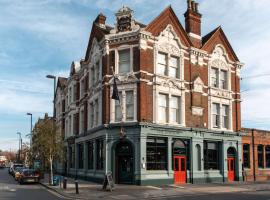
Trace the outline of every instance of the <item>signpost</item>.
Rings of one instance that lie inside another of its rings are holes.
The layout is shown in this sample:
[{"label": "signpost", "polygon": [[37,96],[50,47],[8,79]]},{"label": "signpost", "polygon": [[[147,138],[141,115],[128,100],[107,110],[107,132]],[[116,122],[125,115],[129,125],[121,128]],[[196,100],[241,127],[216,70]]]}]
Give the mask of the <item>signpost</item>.
[{"label": "signpost", "polygon": [[114,188],[114,183],[113,179],[112,174],[113,173],[109,172],[104,176],[103,186],[103,190],[106,190],[107,186],[109,186],[111,193]]}]

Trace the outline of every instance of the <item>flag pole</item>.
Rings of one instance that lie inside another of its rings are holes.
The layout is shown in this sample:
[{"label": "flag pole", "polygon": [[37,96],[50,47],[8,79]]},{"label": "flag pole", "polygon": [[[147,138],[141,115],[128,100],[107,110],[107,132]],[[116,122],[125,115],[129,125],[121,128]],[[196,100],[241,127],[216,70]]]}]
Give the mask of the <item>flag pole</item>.
[{"label": "flag pole", "polygon": [[[124,120],[123,121],[124,116],[123,111],[123,107],[122,102],[119,96],[119,94],[116,83],[115,78],[115,73],[113,69],[113,66],[111,66],[112,74],[113,72],[114,86],[114,90],[116,89],[117,91],[113,91],[113,93],[116,92],[117,94],[118,99],[120,106],[121,110],[120,108],[121,112],[121,123],[120,136],[122,139],[125,135],[124,128],[123,126]],[[117,98],[112,97],[116,102]]]}]

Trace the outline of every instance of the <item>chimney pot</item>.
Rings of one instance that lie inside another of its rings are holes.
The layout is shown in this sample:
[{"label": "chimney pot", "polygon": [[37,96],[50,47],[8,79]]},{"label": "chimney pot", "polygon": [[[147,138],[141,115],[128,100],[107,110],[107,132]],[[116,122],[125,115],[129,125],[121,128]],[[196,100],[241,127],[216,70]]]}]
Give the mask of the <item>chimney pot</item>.
[{"label": "chimney pot", "polygon": [[195,3],[195,12],[198,13],[198,9],[199,3]]},{"label": "chimney pot", "polygon": [[193,1],[191,1],[192,11],[196,12],[195,11],[195,2]]},{"label": "chimney pot", "polygon": [[191,0],[187,0],[188,9],[190,9],[188,10],[192,9]]}]

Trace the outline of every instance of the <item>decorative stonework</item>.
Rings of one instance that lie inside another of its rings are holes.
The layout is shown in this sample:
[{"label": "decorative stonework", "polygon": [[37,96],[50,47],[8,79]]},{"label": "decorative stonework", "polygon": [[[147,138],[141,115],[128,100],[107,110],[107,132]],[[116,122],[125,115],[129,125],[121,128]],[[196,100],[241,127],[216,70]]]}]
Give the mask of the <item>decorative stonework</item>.
[{"label": "decorative stonework", "polygon": [[193,83],[193,91],[196,92],[203,93],[203,90],[204,84],[200,77],[197,77]]},{"label": "decorative stonework", "polygon": [[211,96],[215,96],[217,97],[230,99],[232,98],[231,93],[230,91],[222,90],[214,88],[211,88],[210,90],[210,94]]},{"label": "decorative stonework", "polygon": [[178,55],[180,54],[180,50],[175,46],[173,44],[167,43],[163,43],[159,45],[158,44],[158,49],[161,51],[169,53],[169,54]]},{"label": "decorative stonework", "polygon": [[139,30],[140,28],[140,26],[135,24],[135,20],[133,18],[133,9],[132,11],[129,7],[123,6],[123,7],[119,9],[117,13],[115,15],[117,20],[115,28],[109,32],[114,34],[120,32],[132,31]]},{"label": "decorative stonework", "polygon": [[192,106],[192,115],[201,116],[203,115],[203,112],[204,108]]},{"label": "decorative stonework", "polygon": [[158,37],[158,44],[157,46],[158,50],[175,55],[179,56],[180,54],[180,49],[183,45],[182,46],[181,42],[173,28],[172,25],[169,24],[160,34]]}]

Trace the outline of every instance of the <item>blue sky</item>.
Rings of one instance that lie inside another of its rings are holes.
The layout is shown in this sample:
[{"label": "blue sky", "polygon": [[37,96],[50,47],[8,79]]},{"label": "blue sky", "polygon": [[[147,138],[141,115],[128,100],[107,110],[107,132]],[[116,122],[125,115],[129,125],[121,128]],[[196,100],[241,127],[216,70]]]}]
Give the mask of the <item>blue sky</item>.
[{"label": "blue sky", "polygon": [[[154,18],[166,7],[171,4],[184,27],[184,19],[183,14],[186,9],[186,0],[173,0],[169,1],[159,0],[146,1],[142,0],[125,1],[111,0],[100,0],[96,1],[88,0],[0,0],[0,85],[1,89],[0,96],[0,149],[16,149],[18,145],[16,132],[22,132],[24,141],[29,140],[24,136],[30,132],[30,117],[26,115],[27,111],[33,113],[34,122],[46,112],[52,113],[52,105],[53,81],[45,78],[46,74],[54,74],[60,76],[68,76],[70,64],[74,60],[78,60],[84,57],[89,36],[91,25],[96,16],[101,12],[107,16],[107,23],[111,25],[115,23],[114,13],[125,4],[134,10],[136,20],[147,24]],[[251,0],[218,0],[197,0],[200,4],[199,10],[203,14],[202,31],[204,35],[221,25],[241,61],[245,63],[241,76],[244,77],[265,74],[270,74],[270,68],[267,64],[270,50],[270,23],[268,19],[270,11],[270,0],[264,0],[257,1]],[[262,76],[257,78],[243,79],[242,84],[243,97],[242,108],[242,126],[266,129],[270,129],[270,107],[268,103],[270,96],[270,76]]]}]

